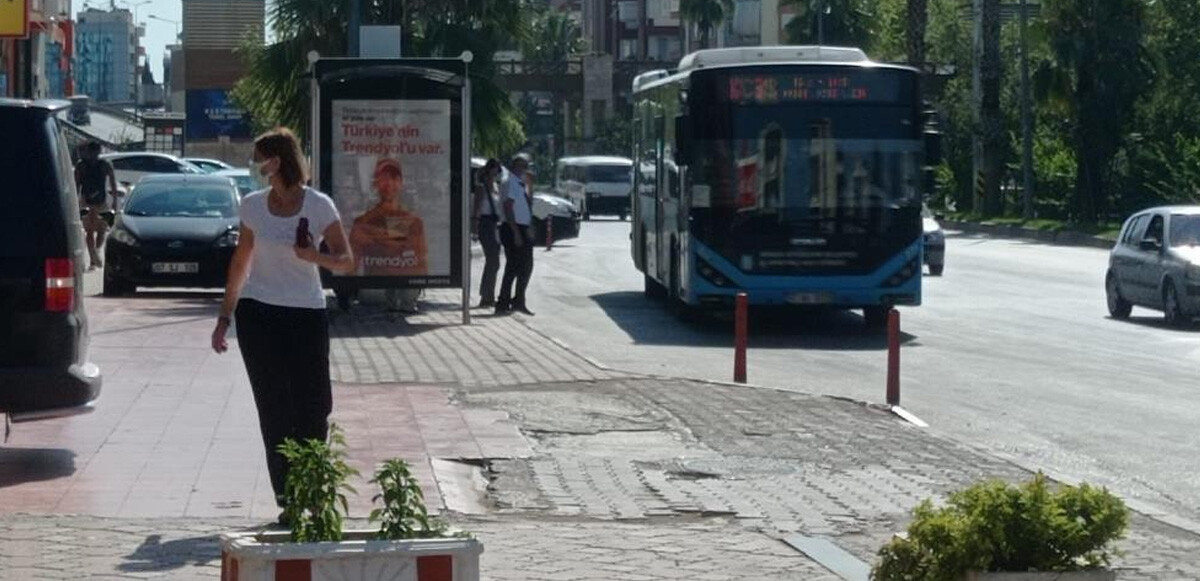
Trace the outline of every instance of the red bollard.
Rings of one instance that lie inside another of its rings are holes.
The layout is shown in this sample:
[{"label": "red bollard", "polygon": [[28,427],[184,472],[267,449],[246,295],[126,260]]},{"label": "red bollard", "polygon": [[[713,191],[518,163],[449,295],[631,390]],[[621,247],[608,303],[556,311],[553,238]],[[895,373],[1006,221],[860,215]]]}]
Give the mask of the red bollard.
[{"label": "red bollard", "polygon": [[891,406],[898,406],[900,402],[900,344],[899,340],[900,322],[899,312],[893,308],[888,311],[887,323],[888,357],[886,394],[887,404]]},{"label": "red bollard", "polygon": [[748,307],[748,298],[746,292],[740,292],[736,294],[735,305],[735,351],[734,374],[734,382],[741,383],[746,383],[747,378],[746,367],[747,329]]}]

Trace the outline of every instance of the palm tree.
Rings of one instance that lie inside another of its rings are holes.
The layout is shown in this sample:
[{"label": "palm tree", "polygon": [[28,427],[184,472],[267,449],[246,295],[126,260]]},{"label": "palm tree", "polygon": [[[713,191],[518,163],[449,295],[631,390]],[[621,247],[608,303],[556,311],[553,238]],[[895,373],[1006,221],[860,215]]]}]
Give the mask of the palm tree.
[{"label": "palm tree", "polygon": [[1004,151],[1007,141],[1001,104],[1002,76],[1003,69],[1000,56],[1001,22],[999,0],[982,0],[982,54],[980,60],[981,101],[980,110],[980,140],[982,145],[981,168],[984,186],[982,207],[975,207],[987,216],[995,216],[1002,211],[1000,182],[1003,176]]},{"label": "palm tree", "polygon": [[700,40],[701,48],[710,48],[710,35],[713,29],[719,26],[732,16],[734,8],[733,0],[681,0],[680,9],[680,15],[684,20],[694,24],[698,27],[700,34]]},{"label": "palm tree", "polygon": [[547,10],[540,14],[534,21],[530,35],[522,47],[523,56],[528,60],[548,62],[562,62],[581,52],[583,44],[582,34],[578,25],[566,15],[560,12]]},{"label": "palm tree", "polygon": [[401,25],[404,51],[409,56],[456,56],[466,50],[472,51],[472,117],[476,150],[486,154],[497,154],[513,150],[524,141],[519,112],[493,80],[495,51],[511,39],[521,40],[527,37],[528,24],[521,14],[522,0],[489,0],[485,2],[446,2],[442,0],[275,0],[267,17],[276,42],[266,46],[251,42],[244,46],[242,53],[249,71],[234,89],[234,98],[247,109],[260,127],[282,124],[304,131],[308,118],[307,83],[304,78],[307,67],[306,53],[314,49],[324,56],[345,56],[350,1],[364,2],[363,23]]}]

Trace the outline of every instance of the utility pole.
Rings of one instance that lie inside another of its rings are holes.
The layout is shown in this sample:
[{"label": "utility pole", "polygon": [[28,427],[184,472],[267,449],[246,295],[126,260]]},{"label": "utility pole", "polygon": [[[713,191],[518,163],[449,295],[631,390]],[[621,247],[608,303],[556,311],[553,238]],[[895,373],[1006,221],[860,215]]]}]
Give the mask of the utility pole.
[{"label": "utility pole", "polygon": [[636,53],[636,57],[640,63],[647,61],[647,6],[648,0],[637,0],[638,16],[638,45]]},{"label": "utility pole", "polygon": [[1027,6],[1027,0],[1020,0],[1020,19],[1019,32],[1021,48],[1021,104],[1023,147],[1022,163],[1023,167],[1023,199],[1022,216],[1026,221],[1034,218],[1033,206],[1034,186],[1033,163],[1033,122],[1031,108],[1031,92],[1027,30],[1028,19]]}]

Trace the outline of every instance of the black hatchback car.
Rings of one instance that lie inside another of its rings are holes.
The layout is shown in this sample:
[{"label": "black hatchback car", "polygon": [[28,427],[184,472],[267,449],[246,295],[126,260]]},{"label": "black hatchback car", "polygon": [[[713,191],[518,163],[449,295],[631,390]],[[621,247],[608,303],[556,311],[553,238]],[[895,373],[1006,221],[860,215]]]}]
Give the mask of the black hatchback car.
[{"label": "black hatchback car", "polygon": [[0,411],[16,422],[88,412],[101,389],[100,369],[88,360],[88,322],[83,306],[83,269],[87,259],[70,154],[56,117],[69,103],[0,99],[0,175],[6,176],[0,199],[9,219],[0,230]]},{"label": "black hatchback car", "polygon": [[138,286],[214,288],[224,286],[230,261],[238,241],[239,197],[235,183],[231,178],[211,175],[165,174],[147,176],[140,181],[128,198],[109,236],[106,248],[103,292],[107,297],[134,292]]}]

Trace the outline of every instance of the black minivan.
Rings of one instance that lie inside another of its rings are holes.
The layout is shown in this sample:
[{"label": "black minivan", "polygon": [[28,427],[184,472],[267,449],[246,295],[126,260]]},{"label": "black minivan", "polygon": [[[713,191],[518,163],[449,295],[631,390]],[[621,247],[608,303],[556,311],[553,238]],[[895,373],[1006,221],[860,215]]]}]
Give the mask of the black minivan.
[{"label": "black minivan", "polygon": [[86,413],[99,393],[101,382],[100,370],[88,360],[88,326],[83,304],[83,271],[87,258],[71,158],[57,115],[70,105],[65,101],[0,100],[0,177],[0,205],[6,213],[0,232],[0,412],[17,422]]}]

